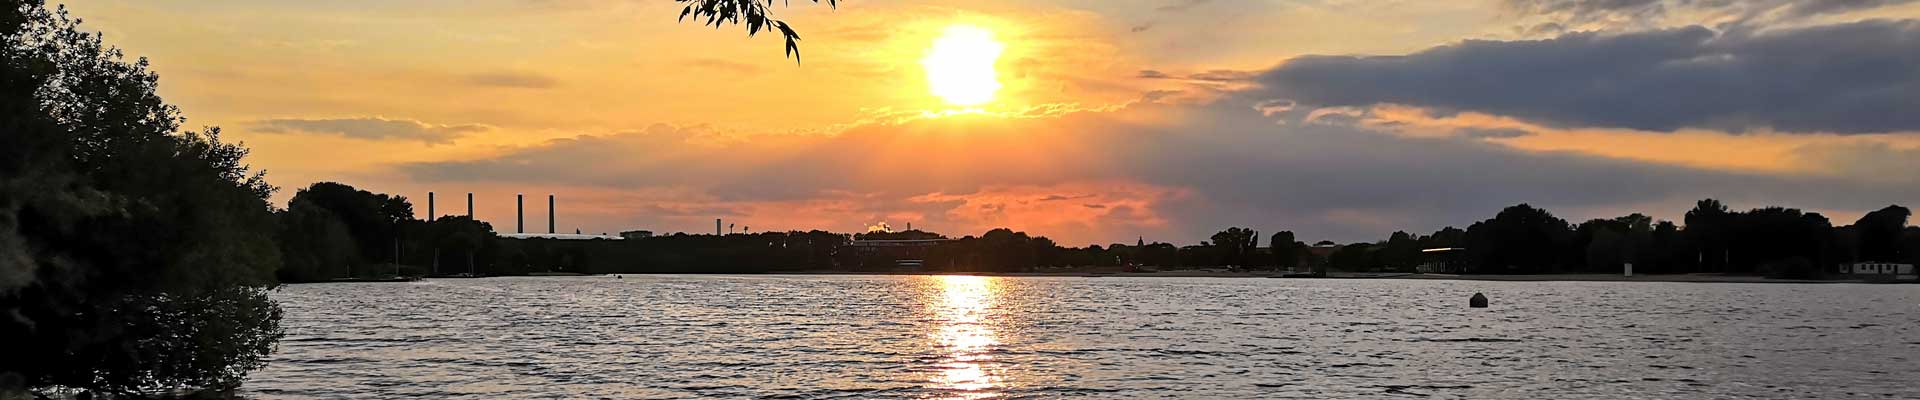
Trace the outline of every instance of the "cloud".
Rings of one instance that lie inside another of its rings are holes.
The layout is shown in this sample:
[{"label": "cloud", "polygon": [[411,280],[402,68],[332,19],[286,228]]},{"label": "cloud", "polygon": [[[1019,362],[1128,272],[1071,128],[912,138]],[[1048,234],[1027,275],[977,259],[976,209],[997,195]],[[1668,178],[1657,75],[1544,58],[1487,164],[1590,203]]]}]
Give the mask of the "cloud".
[{"label": "cloud", "polygon": [[521,72],[495,72],[471,75],[466,78],[467,83],[479,86],[512,88],[535,89],[543,89],[557,87],[559,82],[555,79],[541,74]]},{"label": "cloud", "polygon": [[351,138],[373,140],[417,140],[431,144],[448,144],[467,134],[492,130],[491,126],[476,124],[440,125],[405,119],[388,119],[380,117],[360,117],[356,118],[314,119],[272,119],[257,121],[252,124],[258,133],[303,133],[336,135]]},{"label": "cloud", "polygon": [[[558,140],[489,158],[398,165],[413,180],[438,183],[491,182],[513,185],[555,185],[604,191],[649,190],[672,194],[619,202],[624,208],[585,218],[600,223],[700,231],[712,218],[673,210],[705,209],[762,229],[855,229],[873,221],[906,222],[948,234],[972,234],[1006,225],[1074,245],[1144,237],[1193,241],[1227,225],[1295,230],[1308,239],[1371,240],[1397,229],[1425,231],[1486,218],[1505,205],[1529,201],[1578,220],[1624,209],[1674,218],[1694,199],[1715,197],[1752,204],[1778,204],[1827,209],[1884,206],[1885,201],[1920,197],[1920,183],[1910,176],[1890,183],[1846,175],[1798,174],[1712,169],[1600,156],[1573,151],[1529,151],[1490,141],[1514,135],[1495,127],[1480,135],[1411,138],[1362,123],[1364,117],[1305,122],[1301,111],[1264,114],[1242,95],[1203,104],[1140,103],[1101,111],[1076,111],[1026,118],[961,115],[861,125],[833,134],[729,134],[702,127],[656,126],[639,131]],[[1909,153],[1867,147],[1851,154],[1897,158]],[[1633,209],[1642,204],[1673,204],[1677,209]],[[592,231],[618,231],[621,226],[589,227]]]},{"label": "cloud", "polygon": [[1911,3],[1918,0],[1503,0],[1501,4],[1507,11],[1523,18],[1536,17],[1544,21],[1527,29],[1534,33],[1558,33],[1570,30],[1614,29],[1658,26],[1665,20],[1677,18],[1685,19],[1684,24],[1714,24],[1721,27],[1759,27],[1820,16],[1846,13]]},{"label": "cloud", "polygon": [[1700,26],[1620,34],[1576,33],[1545,40],[1519,41],[1472,40],[1400,56],[1305,56],[1258,74],[1264,88],[1247,95],[1289,100],[1311,107],[1362,107],[1383,104],[1411,105],[1444,112],[1473,111],[1517,117],[1561,126],[1616,127],[1660,131],[1691,128],[1743,131],[1866,133],[1920,130],[1920,113],[1910,112],[1920,97],[1920,20],[1872,20],[1859,22],[1760,32],[1719,33]]},{"label": "cloud", "polygon": [[1171,3],[1156,8],[1157,11],[1174,13],[1181,12],[1207,4],[1211,0],[1178,0]]}]

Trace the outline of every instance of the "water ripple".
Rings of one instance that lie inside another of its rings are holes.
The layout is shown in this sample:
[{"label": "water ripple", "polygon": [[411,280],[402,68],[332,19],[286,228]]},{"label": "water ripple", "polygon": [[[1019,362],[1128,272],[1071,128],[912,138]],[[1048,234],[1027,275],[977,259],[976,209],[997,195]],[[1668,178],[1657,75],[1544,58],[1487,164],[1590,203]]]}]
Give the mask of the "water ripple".
[{"label": "water ripple", "polygon": [[[287,334],[268,368],[254,373],[242,390],[261,398],[765,398],[792,399],[944,398],[1513,398],[1739,398],[1920,397],[1913,359],[1920,358],[1920,292],[1898,285],[1796,285],[1163,278],[1039,278],[851,276],[631,276],[618,280],[600,277],[439,280],[401,284],[324,284],[288,286],[274,294],[285,305]],[[1495,308],[1466,309],[1465,298],[1476,291],[1491,295]]]}]

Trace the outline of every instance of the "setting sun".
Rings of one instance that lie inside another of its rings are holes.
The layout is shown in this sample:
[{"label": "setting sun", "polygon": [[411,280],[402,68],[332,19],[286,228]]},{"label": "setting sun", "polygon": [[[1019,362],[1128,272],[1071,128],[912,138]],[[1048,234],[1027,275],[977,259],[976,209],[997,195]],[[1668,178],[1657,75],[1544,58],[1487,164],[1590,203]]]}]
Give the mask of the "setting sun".
[{"label": "setting sun", "polygon": [[1005,46],[993,38],[992,32],[975,26],[957,25],[947,28],[942,36],[934,41],[928,53],[921,61],[926,71],[931,93],[952,105],[963,106],[977,105],[991,101],[1001,85],[996,76],[995,65]]}]

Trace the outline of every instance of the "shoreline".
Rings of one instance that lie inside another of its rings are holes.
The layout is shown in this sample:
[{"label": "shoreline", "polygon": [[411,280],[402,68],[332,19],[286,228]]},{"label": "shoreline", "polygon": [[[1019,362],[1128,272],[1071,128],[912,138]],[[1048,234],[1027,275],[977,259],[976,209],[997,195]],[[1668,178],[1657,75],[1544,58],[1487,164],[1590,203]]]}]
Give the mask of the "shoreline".
[{"label": "shoreline", "polygon": [[804,275],[868,275],[939,276],[944,275],[1014,277],[1082,277],[1217,278],[1324,279],[1389,279],[1482,281],[1499,282],[1660,282],[1693,283],[1851,284],[1881,284],[1920,283],[1911,281],[1844,279],[1825,280],[1805,279],[1779,279],[1753,275],[1702,274],[1663,274],[1626,276],[1609,274],[1538,274],[1516,275],[1398,273],[1360,273],[1338,272],[1322,277],[1285,276],[1285,272],[1236,272],[1212,270],[1176,270],[1151,272],[1087,271],[1027,272],[956,272],[952,273],[895,271],[784,271],[753,274],[645,273],[624,273],[596,275]]},{"label": "shoreline", "polygon": [[[885,276],[988,276],[995,277],[1176,278],[1256,278],[1279,279],[1375,279],[1442,280],[1498,282],[1638,282],[1717,283],[1805,284],[1886,284],[1919,283],[1914,281],[1847,279],[1818,280],[1808,279],[1779,279],[1753,275],[1701,274],[1663,274],[1626,276],[1610,274],[1531,274],[1521,275],[1335,272],[1322,277],[1300,276],[1285,272],[1255,271],[1242,272],[1200,269],[1146,272],[1130,272],[1103,270],[1017,272],[961,272],[808,270],[796,271],[772,271],[760,273],[621,273],[595,274],[563,273],[537,273],[526,275],[508,275],[496,277],[595,277],[665,275],[858,275]],[[342,280],[311,282],[284,282],[281,284],[347,283],[401,283],[432,279],[471,279],[488,278],[496,276],[452,277],[442,276],[409,279],[355,280]]]}]

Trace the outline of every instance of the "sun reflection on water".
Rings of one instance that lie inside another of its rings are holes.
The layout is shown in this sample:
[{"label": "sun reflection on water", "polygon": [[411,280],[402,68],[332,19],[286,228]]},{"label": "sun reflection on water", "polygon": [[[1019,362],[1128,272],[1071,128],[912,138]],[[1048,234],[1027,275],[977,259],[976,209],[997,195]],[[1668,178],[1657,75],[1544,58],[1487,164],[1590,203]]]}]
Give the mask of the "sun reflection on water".
[{"label": "sun reflection on water", "polygon": [[939,330],[933,334],[945,356],[939,366],[941,372],[933,377],[934,388],[952,392],[952,398],[973,399],[997,397],[999,393],[995,392],[1000,380],[989,368],[988,363],[992,362],[991,347],[999,344],[987,320],[993,299],[993,278],[974,276],[941,276],[936,278],[940,284],[941,296],[938,303],[931,304],[935,316],[939,322]]}]

